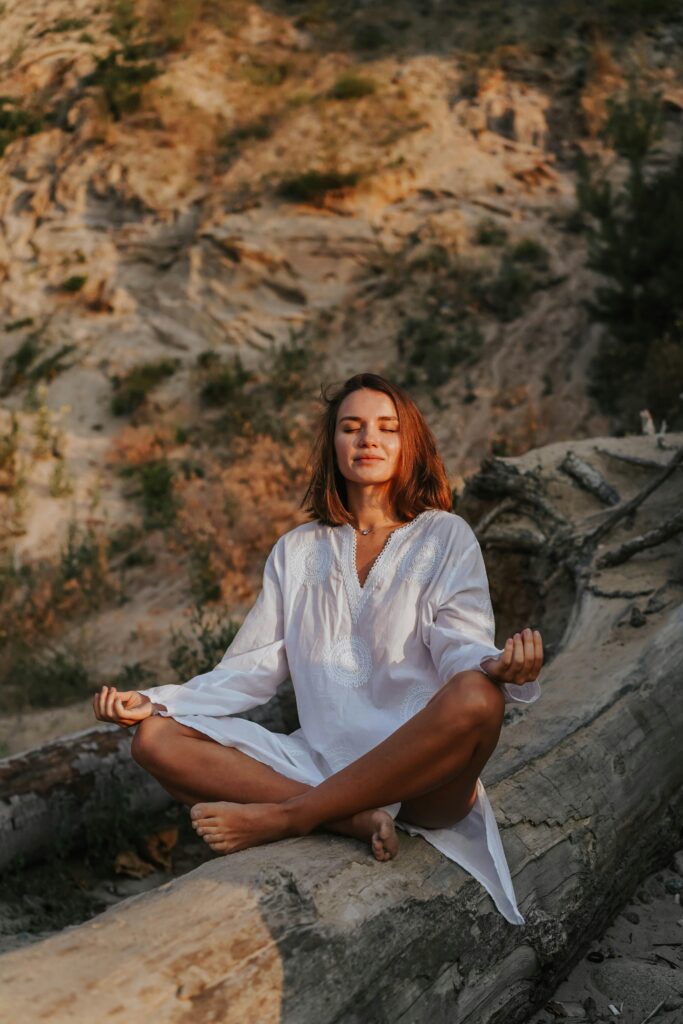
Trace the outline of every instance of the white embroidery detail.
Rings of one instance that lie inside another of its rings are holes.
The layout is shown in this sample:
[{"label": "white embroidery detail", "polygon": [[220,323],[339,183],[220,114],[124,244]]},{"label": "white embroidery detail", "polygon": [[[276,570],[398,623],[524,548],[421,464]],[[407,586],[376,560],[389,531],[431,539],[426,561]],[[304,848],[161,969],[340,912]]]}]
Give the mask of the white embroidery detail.
[{"label": "white embroidery detail", "polygon": [[399,563],[397,571],[399,578],[407,582],[426,583],[432,579],[439,564],[445,547],[437,536],[427,537],[423,544],[409,548]]},{"label": "white embroidery detail", "polygon": [[293,549],[290,554],[289,568],[294,576],[303,585],[311,585],[323,582],[327,579],[332,565],[333,555],[329,544],[326,539],[315,539],[311,540],[301,540]]},{"label": "white embroidery detail", "polygon": [[383,571],[389,563],[394,543],[394,538],[410,532],[418,523],[428,520],[439,513],[439,509],[427,509],[419,514],[412,520],[391,533],[371,567],[363,586],[361,587],[356,568],[357,538],[355,529],[349,524],[344,525],[341,543],[341,566],[350,608],[352,622],[356,625],[365,602],[373,590],[381,586],[385,577]]},{"label": "white embroidery detail", "polygon": [[351,746],[348,742],[342,740],[337,742],[330,747],[323,755],[327,763],[335,772],[339,771],[357,759],[355,754]]},{"label": "white embroidery detail", "polygon": [[349,688],[355,688],[364,685],[370,678],[373,669],[371,653],[369,647],[360,637],[348,635],[339,637],[327,648],[323,657],[323,661],[326,671],[333,680],[340,685]]},{"label": "white embroidery detail", "polygon": [[419,686],[412,689],[406,696],[401,704],[400,711],[403,723],[407,721],[425,707],[428,702],[435,693],[435,689],[424,686]]}]

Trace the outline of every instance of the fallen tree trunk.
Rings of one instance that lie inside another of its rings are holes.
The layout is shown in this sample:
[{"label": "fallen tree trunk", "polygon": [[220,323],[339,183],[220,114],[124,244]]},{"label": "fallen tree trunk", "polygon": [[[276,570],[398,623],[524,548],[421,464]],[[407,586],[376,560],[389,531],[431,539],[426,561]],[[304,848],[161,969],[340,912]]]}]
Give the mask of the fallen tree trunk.
[{"label": "fallen tree trunk", "polygon": [[[102,722],[89,729],[53,740],[34,749],[0,760],[0,870],[20,857],[26,864],[48,856],[58,845],[79,846],[92,823],[102,824],[108,812],[113,819],[121,814],[134,815],[143,808],[147,811],[159,810],[171,803],[171,797],[152,776],[137,765],[130,755],[132,732]],[[276,731],[290,732],[299,725],[291,682],[287,681],[267,704],[238,716],[257,721]]]},{"label": "fallen tree trunk", "polygon": [[[218,858],[150,893],[127,900],[92,921],[0,958],[1,1004],[7,1020],[46,1022],[141,1021],[240,1024],[273,1022],[355,1024],[432,1021],[465,1024],[518,1024],[541,1003],[629,894],[639,878],[680,846],[682,787],[683,577],[679,534],[613,568],[595,569],[600,550],[584,543],[614,512],[558,469],[568,445],[554,445],[502,463],[503,496],[491,492],[492,476],[488,467],[484,499],[472,481],[469,520],[521,528],[528,517],[549,537],[546,551],[499,553],[489,567],[503,621],[525,619],[527,607],[551,622],[556,654],[542,673],[543,697],[528,710],[510,706],[497,750],[482,775],[500,827],[525,926],[509,926],[479,883],[421,839],[400,833],[400,858],[379,864],[358,841],[329,835],[284,841]],[[621,524],[620,533],[640,534],[669,518],[680,504],[679,474],[671,472]],[[612,486],[630,502],[650,467],[600,457],[599,471],[608,478],[614,464],[620,467]],[[603,446],[657,462],[655,438],[600,439]],[[592,440],[571,445],[588,464],[596,457]],[[507,510],[496,518],[484,504],[502,500]]]}]

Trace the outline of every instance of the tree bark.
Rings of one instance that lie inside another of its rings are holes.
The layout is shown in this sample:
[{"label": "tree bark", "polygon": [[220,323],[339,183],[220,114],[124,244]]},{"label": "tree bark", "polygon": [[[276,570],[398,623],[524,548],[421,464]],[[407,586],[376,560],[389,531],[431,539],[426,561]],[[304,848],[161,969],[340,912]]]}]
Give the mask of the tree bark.
[{"label": "tree bark", "polygon": [[[556,646],[540,676],[544,696],[528,709],[509,705],[499,745],[482,775],[499,824],[525,925],[508,925],[479,883],[421,839],[400,833],[401,853],[396,860],[379,864],[360,841],[329,835],[307,836],[220,857],[156,890],[123,902],[90,922],[0,958],[0,1006],[21,1006],[21,1020],[59,1024],[108,1020],[242,1024],[394,1024],[519,1024],[543,1002],[643,877],[679,847],[683,804],[683,701],[683,579],[680,535],[671,536],[618,566],[598,570],[599,545],[586,542],[614,511],[559,470],[568,446],[559,444],[482,467],[457,508],[474,525],[495,520],[497,529],[527,530],[529,517],[547,536],[546,548],[506,552],[482,542],[500,614],[499,644],[510,621],[522,628],[528,607],[552,627]],[[571,443],[572,450],[604,476],[633,511],[618,519],[621,540],[644,535],[674,514],[681,502],[680,473],[670,473],[642,499],[644,472],[661,478],[660,468],[600,455],[591,440]],[[656,438],[600,438],[601,446],[636,459],[658,462]],[[507,501],[505,513],[491,519],[492,504]]]}]

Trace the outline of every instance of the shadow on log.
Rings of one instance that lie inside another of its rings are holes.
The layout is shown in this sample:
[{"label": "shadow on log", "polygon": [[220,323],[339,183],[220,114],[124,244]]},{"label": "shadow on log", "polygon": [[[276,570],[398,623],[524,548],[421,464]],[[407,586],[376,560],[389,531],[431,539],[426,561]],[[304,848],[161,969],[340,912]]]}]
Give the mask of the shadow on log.
[{"label": "shadow on log", "polygon": [[543,698],[527,710],[509,706],[499,746],[482,774],[502,835],[525,926],[509,926],[479,883],[421,839],[402,834],[399,859],[379,864],[359,841],[326,834],[288,840],[218,858],[146,895],[129,899],[89,922],[0,958],[3,1020],[94,1023],[100,1021],[248,1024],[303,1023],[517,1024],[539,1006],[627,897],[639,878],[679,847],[682,809],[683,562],[676,516],[681,508],[683,436],[592,439],[552,445],[517,458],[489,460],[471,481],[458,511],[473,524],[486,555],[501,638],[528,621],[550,632],[552,653],[541,675]]}]

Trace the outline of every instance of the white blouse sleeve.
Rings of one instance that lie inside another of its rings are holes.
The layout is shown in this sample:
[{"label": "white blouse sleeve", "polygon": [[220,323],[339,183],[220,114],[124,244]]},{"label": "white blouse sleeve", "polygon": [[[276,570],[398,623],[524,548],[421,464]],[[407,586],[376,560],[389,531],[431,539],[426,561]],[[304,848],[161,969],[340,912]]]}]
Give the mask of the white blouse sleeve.
[{"label": "white blouse sleeve", "polygon": [[[468,545],[446,574],[436,602],[436,612],[427,634],[428,644],[440,680],[444,685],[455,673],[474,668],[486,672],[481,666],[483,658],[500,656],[504,650],[495,646],[495,624],[484,560],[476,535],[471,530]],[[533,703],[541,694],[538,679],[521,684],[507,683],[501,684],[506,703]]]},{"label": "white blouse sleeve", "polygon": [[282,590],[276,562],[277,556],[277,542],[266,560],[263,575],[262,589],[218,665],[211,670],[196,676],[182,684],[169,684],[138,691],[154,702],[165,706],[168,714],[220,716],[237,714],[267,702],[290,673],[285,646]]}]

